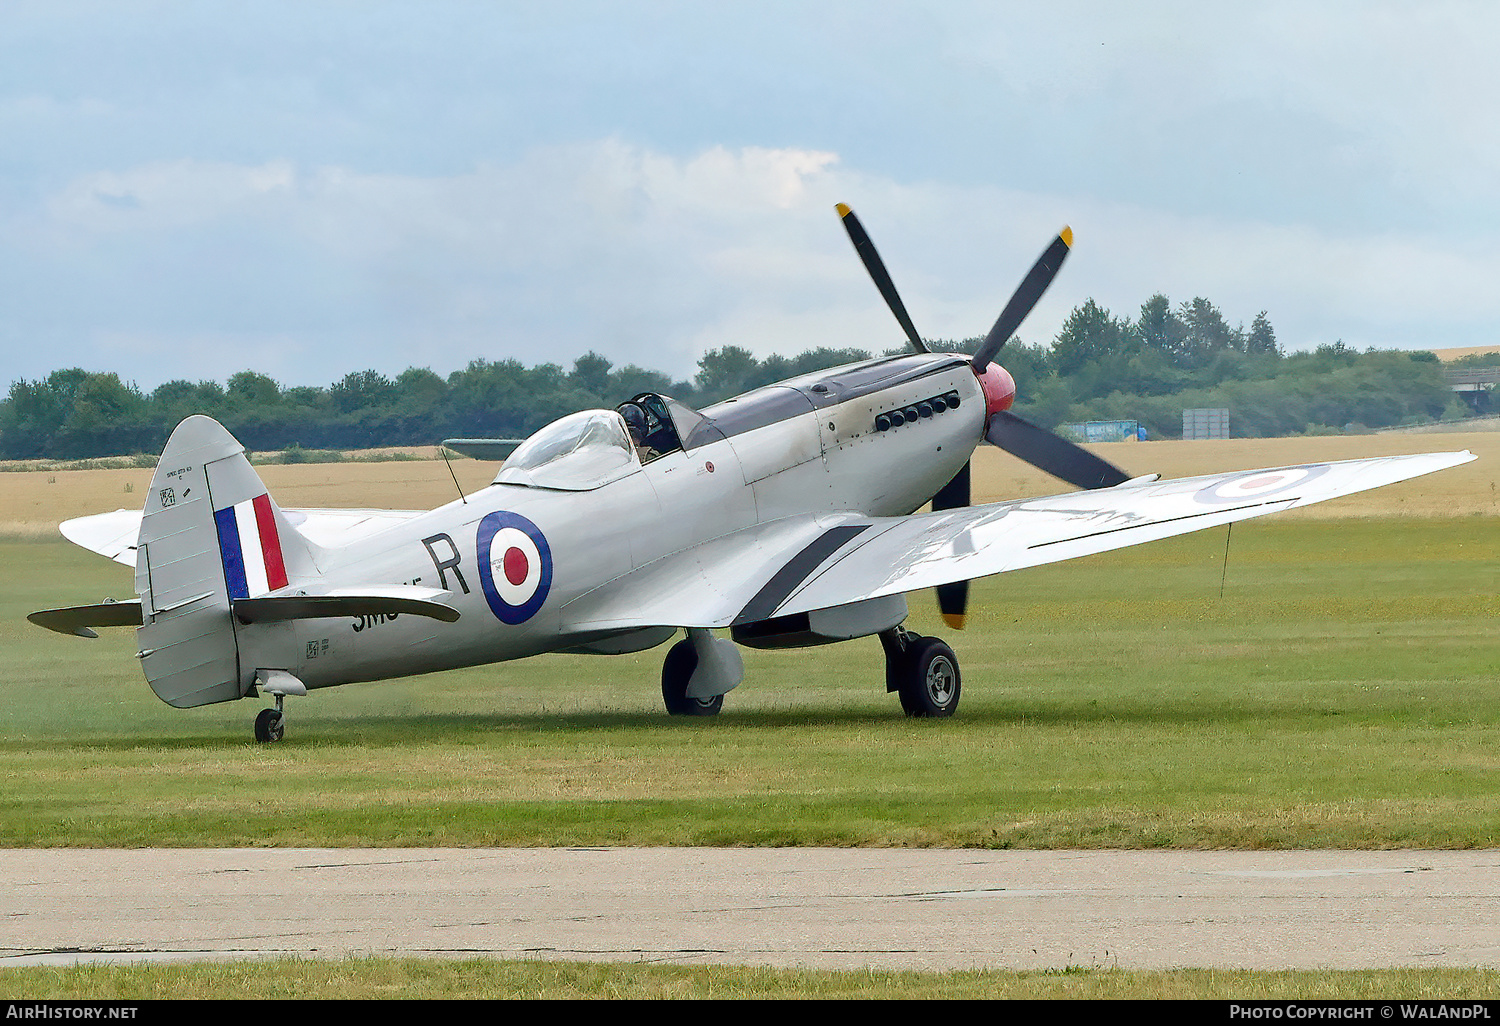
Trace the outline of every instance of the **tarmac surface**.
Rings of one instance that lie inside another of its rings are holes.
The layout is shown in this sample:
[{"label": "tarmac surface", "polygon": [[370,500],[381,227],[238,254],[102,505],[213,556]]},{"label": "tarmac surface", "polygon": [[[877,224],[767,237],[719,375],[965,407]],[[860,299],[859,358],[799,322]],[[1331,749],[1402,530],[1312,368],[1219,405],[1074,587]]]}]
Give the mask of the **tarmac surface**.
[{"label": "tarmac surface", "polygon": [[0,966],[296,956],[330,958],[362,954],[898,969],[1113,967],[1362,968],[1410,966],[1500,967],[1500,851],[1099,852],[900,849],[400,849],[0,850],[0,895],[4,895]]}]

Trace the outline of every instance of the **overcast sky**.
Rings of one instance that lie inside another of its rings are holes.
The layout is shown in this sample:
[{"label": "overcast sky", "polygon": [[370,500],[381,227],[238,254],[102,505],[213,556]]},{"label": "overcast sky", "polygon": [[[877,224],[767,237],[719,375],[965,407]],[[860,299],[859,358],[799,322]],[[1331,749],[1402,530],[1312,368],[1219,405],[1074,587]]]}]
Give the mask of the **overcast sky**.
[{"label": "overcast sky", "polygon": [[478,357],[564,364],[587,351],[689,377],[702,350],[728,344],[789,355],[820,344],[881,349],[903,340],[840,228],[833,204],[852,204],[875,240],[924,336],[955,339],[985,333],[1025,270],[1064,223],[1077,235],[1069,263],[1019,334],[1046,343],[1070,309],[1087,297],[1132,318],[1151,293],[1212,299],[1233,324],[1267,311],[1284,346],[1445,347],[1500,342],[1500,3],[1280,3],[653,2],[87,2],[3,0],[0,28],[0,386],[69,366],[115,371],[149,389],[170,378],[219,379],[249,367],[289,384],[327,384],[352,370],[427,366],[444,375]]}]

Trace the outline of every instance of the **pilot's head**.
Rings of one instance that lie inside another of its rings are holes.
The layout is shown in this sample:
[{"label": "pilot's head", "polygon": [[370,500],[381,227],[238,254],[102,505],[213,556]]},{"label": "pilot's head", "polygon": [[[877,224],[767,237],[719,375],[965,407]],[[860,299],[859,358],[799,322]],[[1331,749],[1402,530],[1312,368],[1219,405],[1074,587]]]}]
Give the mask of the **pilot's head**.
[{"label": "pilot's head", "polygon": [[645,413],[639,405],[632,403],[621,406],[620,412],[624,419],[633,443],[637,445],[642,445],[646,434],[646,420]]}]

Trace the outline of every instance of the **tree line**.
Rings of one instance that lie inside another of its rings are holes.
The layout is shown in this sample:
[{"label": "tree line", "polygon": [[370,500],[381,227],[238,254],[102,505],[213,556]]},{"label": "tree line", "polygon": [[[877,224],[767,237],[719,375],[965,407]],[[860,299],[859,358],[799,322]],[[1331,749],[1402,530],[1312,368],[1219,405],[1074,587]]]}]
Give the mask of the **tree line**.
[{"label": "tree line", "polygon": [[[793,356],[758,357],[743,347],[727,346],[704,352],[690,381],[633,365],[621,367],[591,351],[571,366],[478,360],[445,376],[413,366],[392,379],[374,370],[352,372],[327,387],[283,385],[250,369],[220,382],[173,380],[147,392],[113,374],[66,368],[34,381],[16,380],[0,406],[0,459],[75,458],[160,451],[175,424],[192,413],[213,415],[253,451],[303,448],[348,449],[435,443],[445,437],[523,437],[570,411],[615,405],[642,391],[663,392],[698,408],[771,382],[878,355],[867,350],[818,348]],[[1030,345],[1013,338],[997,358],[1017,379],[1017,414],[1048,427],[1085,420],[1138,419],[1154,438],[1180,435],[1182,408],[1228,407],[1235,436],[1268,436],[1413,424],[1466,415],[1469,408],[1448,389],[1435,356],[1428,352],[1358,351],[1338,341],[1309,352],[1285,353],[1264,310],[1248,327],[1230,326],[1217,306],[1200,297],[1177,305],[1159,293],[1144,302],[1137,317],[1117,317],[1090,298],[1073,310],[1050,345]],[[973,352],[980,339],[930,341],[933,351]]]}]

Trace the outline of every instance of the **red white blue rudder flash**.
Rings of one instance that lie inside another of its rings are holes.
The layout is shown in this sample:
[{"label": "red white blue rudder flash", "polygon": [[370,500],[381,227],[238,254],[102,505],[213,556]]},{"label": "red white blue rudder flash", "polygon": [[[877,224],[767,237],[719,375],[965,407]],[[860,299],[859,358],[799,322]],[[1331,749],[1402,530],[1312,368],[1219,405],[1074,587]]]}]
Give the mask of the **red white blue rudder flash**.
[{"label": "red white blue rudder flash", "polygon": [[480,582],[485,597],[494,615],[505,624],[517,625],[529,620],[544,605],[552,580],[552,556],[546,538],[538,527],[525,517],[506,511],[498,511],[485,516],[478,525],[476,545]]},{"label": "red white blue rudder flash", "polygon": [[268,493],[215,511],[214,515],[229,598],[257,597],[287,586],[288,580],[281,543]]}]

